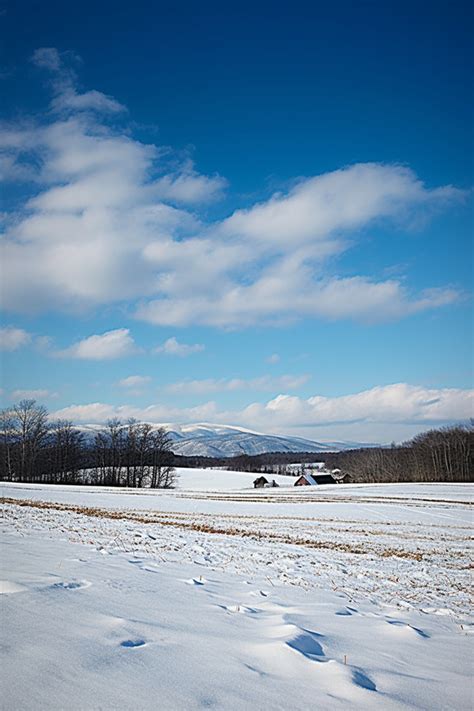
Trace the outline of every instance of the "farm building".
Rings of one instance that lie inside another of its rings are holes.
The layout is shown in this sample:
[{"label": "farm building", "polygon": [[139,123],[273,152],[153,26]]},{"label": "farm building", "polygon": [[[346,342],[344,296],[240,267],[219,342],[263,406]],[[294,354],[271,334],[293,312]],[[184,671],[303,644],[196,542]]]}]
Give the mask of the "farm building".
[{"label": "farm building", "polygon": [[274,479],[270,482],[263,476],[261,476],[256,479],[253,481],[254,488],[270,488],[279,487],[279,485]]},{"label": "farm building", "polygon": [[327,484],[332,484],[336,483],[333,477],[328,473],[320,474],[312,473],[314,474],[305,473],[298,478],[295,482],[294,486],[311,486]]},{"label": "farm building", "polygon": [[255,489],[256,488],[270,488],[279,487],[279,484],[273,479],[270,483],[265,477],[261,476],[254,480],[253,484]]}]

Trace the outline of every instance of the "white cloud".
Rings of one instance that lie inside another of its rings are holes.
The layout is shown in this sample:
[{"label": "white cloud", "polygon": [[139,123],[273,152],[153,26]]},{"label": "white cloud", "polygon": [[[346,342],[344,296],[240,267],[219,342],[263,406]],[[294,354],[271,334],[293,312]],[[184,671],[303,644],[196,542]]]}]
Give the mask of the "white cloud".
[{"label": "white cloud", "polygon": [[305,399],[283,394],[264,404],[253,403],[241,413],[255,423],[273,420],[281,426],[305,426],[359,421],[388,423],[407,422],[440,422],[467,419],[472,416],[474,409],[474,391],[458,389],[432,389],[401,383],[391,385],[375,387],[369,390],[354,394],[332,398],[318,395]]},{"label": "white cloud", "polygon": [[5,351],[14,351],[21,347],[31,342],[31,335],[23,329],[8,326],[0,329],[0,350]]},{"label": "white cloud", "polygon": [[125,107],[112,98],[100,92],[93,90],[79,94],[73,88],[63,91],[53,102],[54,109],[58,111],[64,111],[66,110],[75,111],[93,110],[101,112],[117,112],[124,111]]},{"label": "white cloud", "polygon": [[266,357],[266,362],[270,364],[275,364],[279,362],[280,360],[280,355],[277,353],[272,353],[267,359]]},{"label": "white cloud", "polygon": [[154,349],[155,353],[185,357],[198,352],[202,352],[205,348],[205,346],[201,344],[187,344],[179,343],[176,337],[171,337],[162,344]]},{"label": "white cloud", "polygon": [[269,391],[281,389],[295,390],[307,383],[311,379],[309,375],[296,376],[292,375],[272,376],[267,375],[251,379],[233,378],[190,380],[179,381],[169,384],[166,388],[169,392],[191,394],[244,390],[263,391]]},{"label": "white cloud", "polygon": [[386,442],[411,436],[421,430],[454,422],[465,421],[474,414],[474,390],[436,389],[399,383],[374,388],[359,393],[331,398],[316,395],[307,399],[282,394],[266,403],[252,403],[241,410],[231,411],[221,411],[215,402],[210,401],[192,408],[179,408],[162,404],[154,404],[144,408],[135,407],[127,404],[116,406],[100,403],[70,406],[55,413],[55,417],[64,417],[79,422],[102,422],[112,417],[126,418],[130,417],[151,422],[217,422],[243,426],[270,433],[302,434],[317,440],[322,431],[332,439],[347,437],[355,432],[366,441],[379,441]]},{"label": "white cloud", "polygon": [[223,192],[227,186],[227,182],[223,177],[216,175],[211,177],[198,174],[194,169],[193,165],[189,162],[181,168],[181,171],[177,175],[170,174],[158,179],[154,184],[155,195],[161,199],[184,204],[200,204],[214,201],[222,197]]},{"label": "white cloud", "polygon": [[229,218],[223,222],[220,228],[223,233],[281,244],[286,249],[290,239],[292,250],[300,243],[334,240],[338,233],[356,230],[382,218],[398,216],[411,217],[414,209],[420,206],[434,207],[444,202],[459,198],[463,193],[450,185],[428,190],[407,167],[370,163],[355,165],[301,181],[286,194],[277,193],[269,200],[245,210],[238,210]]},{"label": "white cloud", "polygon": [[352,319],[364,322],[379,322],[397,319],[429,309],[451,304],[461,297],[455,289],[433,289],[413,297],[405,286],[394,280],[378,282],[362,277],[314,279],[309,269],[301,264],[292,266],[288,260],[268,269],[252,285],[232,285],[218,296],[198,298],[190,296],[152,300],[138,309],[137,316],[145,321],[162,326],[187,326],[197,323],[220,327],[239,327],[255,325],[283,325],[302,317],[333,319]]},{"label": "white cloud", "polygon": [[32,62],[39,67],[46,69],[52,72],[61,72],[62,64],[58,50],[55,48],[40,48],[35,50],[32,57]]},{"label": "white cloud", "polygon": [[2,248],[4,306],[11,311],[30,312],[55,309],[82,310],[105,304],[131,302],[137,318],[166,327],[200,324],[228,328],[286,323],[301,317],[368,321],[389,320],[452,303],[460,296],[455,289],[442,287],[417,293],[400,281],[369,274],[339,275],[334,262],[353,242],[364,239],[365,231],[387,220],[407,226],[465,197],[463,192],[451,186],[427,187],[409,168],[373,163],[353,165],[333,172],[302,179],[290,189],[214,223],[205,223],[199,216],[199,207],[220,196],[227,183],[222,177],[200,175],[189,160],[172,164],[168,151],[133,139],[127,128],[112,128],[106,118],[124,108],[114,99],[96,91],[79,92],[76,74],[69,66],[78,59],[47,47],[35,52],[33,62],[50,73],[53,110],[43,120],[0,126],[1,159],[11,179],[34,181],[30,198],[7,218]]},{"label": "white cloud", "polygon": [[51,85],[54,91],[55,95],[51,105],[53,109],[58,112],[94,110],[93,111],[114,113],[124,111],[125,107],[114,99],[98,91],[94,90],[79,94],[76,88],[77,77],[70,65],[70,60],[78,62],[79,58],[71,52],[67,52],[62,55],[54,48],[40,48],[33,53],[32,60],[35,65],[51,73]]},{"label": "white cloud", "polygon": [[137,352],[137,348],[131,335],[129,329],[122,328],[114,330],[98,335],[92,335],[72,345],[66,349],[55,353],[56,357],[66,357],[89,360],[107,360],[114,359],[131,355]]},{"label": "white cloud", "polygon": [[134,418],[140,421],[162,423],[180,419],[185,415],[185,420],[190,422],[209,421],[215,420],[218,413],[215,403],[209,402],[199,406],[182,410],[178,408],[170,407],[165,404],[154,404],[147,407],[135,407],[127,404],[116,406],[104,403],[97,402],[83,405],[72,405],[53,412],[51,417],[70,419],[77,423],[101,423],[115,417],[122,419]]},{"label": "white cloud", "polygon": [[46,389],[17,389],[11,392],[10,399],[17,401],[27,399],[33,399],[39,401],[46,399],[56,398],[59,395]]},{"label": "white cloud", "polygon": [[131,416],[130,414],[131,408],[129,405],[122,408],[103,403],[91,403],[84,405],[72,405],[58,410],[50,414],[51,419],[64,419],[71,420],[76,423],[102,423],[116,416],[119,410],[121,413],[121,417],[125,419]]},{"label": "white cloud", "polygon": [[[417,215],[427,215],[436,209],[463,198],[463,192],[450,186],[428,190],[409,169],[372,163],[356,165],[302,181],[286,195],[276,195],[268,201],[247,210],[238,211],[211,230],[207,239],[193,239],[174,246],[174,251],[157,243],[149,245],[144,255],[157,267],[167,272],[160,282],[162,295],[139,306],[136,316],[155,324],[165,326],[199,323],[222,327],[285,323],[299,317],[334,319],[348,318],[363,321],[380,321],[400,318],[420,311],[453,303],[461,296],[452,288],[431,289],[419,294],[413,293],[398,279],[383,280],[360,275],[342,277],[326,266],[327,257],[346,251],[350,239],[361,238],[361,230],[383,220],[411,222]],[[186,259],[184,247],[193,255]]]},{"label": "white cloud", "polygon": [[127,388],[139,388],[142,386],[146,385],[151,382],[152,378],[150,376],[132,375],[127,377],[120,380],[118,384],[122,387]]}]

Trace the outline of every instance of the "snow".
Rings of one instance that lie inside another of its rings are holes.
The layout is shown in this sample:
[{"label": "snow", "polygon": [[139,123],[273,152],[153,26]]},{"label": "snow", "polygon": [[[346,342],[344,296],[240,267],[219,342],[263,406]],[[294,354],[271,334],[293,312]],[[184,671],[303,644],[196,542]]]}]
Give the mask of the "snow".
[{"label": "snow", "polygon": [[302,475],[304,479],[308,482],[309,485],[317,485],[317,482],[310,473],[306,473]]},{"label": "snow", "polygon": [[5,709],[151,709],[182,710],[212,707],[231,711],[283,709],[471,709],[472,621],[470,615],[472,487],[468,485],[342,485],[252,490],[241,473],[215,470],[188,470],[189,482],[181,480],[182,489],[157,492],[40,485],[2,485],[4,502],[2,561],[2,650],[3,704]]},{"label": "snow", "polygon": [[[261,475],[259,474],[250,472],[242,472],[229,470],[213,469],[185,468],[177,467],[177,488],[189,490],[231,490],[247,488],[253,488],[253,481]],[[266,478],[270,481],[274,479],[280,486],[293,486],[295,481],[294,477],[288,476],[280,476],[267,473]]]},{"label": "snow", "polygon": [[[317,442],[300,437],[261,433],[240,427],[207,423],[200,423],[184,425],[165,423],[146,423],[154,429],[163,428],[168,432],[172,443],[172,448],[175,453],[185,456],[230,457],[245,454],[253,455],[271,452],[295,452],[308,451],[312,452],[335,451],[363,446],[374,446],[358,444],[353,442]],[[91,424],[84,425],[80,428],[86,439],[92,440],[99,430],[104,430],[104,426]]]}]

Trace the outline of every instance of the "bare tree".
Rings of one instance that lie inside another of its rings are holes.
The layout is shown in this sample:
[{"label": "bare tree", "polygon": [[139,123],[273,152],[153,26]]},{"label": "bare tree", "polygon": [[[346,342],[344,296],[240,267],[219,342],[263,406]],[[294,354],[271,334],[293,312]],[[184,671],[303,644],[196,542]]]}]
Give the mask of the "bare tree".
[{"label": "bare tree", "polygon": [[9,414],[4,419],[8,422],[9,456],[11,477],[19,481],[34,481],[42,478],[39,459],[43,448],[45,447],[49,430],[46,408],[37,404],[35,400],[23,400],[11,408]]},{"label": "bare tree", "polygon": [[[97,431],[92,446],[70,422],[60,421],[49,425],[47,409],[32,400],[24,400],[0,412],[0,476],[2,480],[19,481],[43,481],[69,483],[88,481],[100,485],[163,488],[174,487],[176,474],[173,464],[178,461],[189,466],[214,466],[218,464],[243,471],[259,471],[263,469],[284,474],[288,463],[295,461],[296,454],[275,452],[253,456],[242,454],[230,460],[194,457],[177,457],[172,453],[170,435],[163,429],[133,420],[123,423],[116,419],[110,420],[106,427]],[[353,482],[447,481],[460,482],[472,481],[474,477],[473,453],[474,424],[472,420],[470,424],[452,426],[421,433],[405,444],[320,454],[329,469],[339,468]],[[301,452],[296,460],[302,464],[314,461],[315,453]],[[84,470],[89,468],[88,478]]]},{"label": "bare tree", "polygon": [[176,480],[176,473],[172,463],[171,438],[164,428],[159,428],[153,432],[152,439],[152,457],[150,473],[150,486],[153,488],[172,488]]},{"label": "bare tree", "polygon": [[80,473],[82,461],[82,452],[84,444],[83,440],[83,436],[80,431],[76,429],[70,421],[59,420],[51,425],[49,441],[49,457],[50,481],[61,483],[77,483],[80,479]]},{"label": "bare tree", "polygon": [[13,413],[11,408],[6,408],[0,411],[0,424],[1,472],[2,479],[7,480],[12,480],[14,477],[14,464],[13,441],[14,426],[13,419]]}]

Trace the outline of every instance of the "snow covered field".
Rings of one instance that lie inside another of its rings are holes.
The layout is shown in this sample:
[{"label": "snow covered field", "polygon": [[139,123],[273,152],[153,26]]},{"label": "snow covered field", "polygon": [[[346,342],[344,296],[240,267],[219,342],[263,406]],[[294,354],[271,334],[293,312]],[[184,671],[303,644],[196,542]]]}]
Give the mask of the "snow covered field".
[{"label": "snow covered field", "polygon": [[251,490],[252,474],[194,470],[181,475],[181,488],[174,491],[137,491],[37,485],[2,485],[4,504],[2,558],[2,656],[4,709],[230,709],[457,709],[472,709],[471,569],[472,489],[469,485],[351,485]]}]

